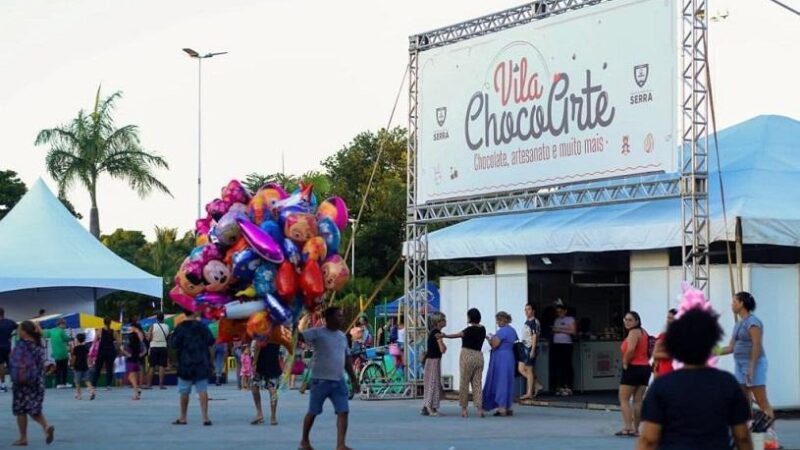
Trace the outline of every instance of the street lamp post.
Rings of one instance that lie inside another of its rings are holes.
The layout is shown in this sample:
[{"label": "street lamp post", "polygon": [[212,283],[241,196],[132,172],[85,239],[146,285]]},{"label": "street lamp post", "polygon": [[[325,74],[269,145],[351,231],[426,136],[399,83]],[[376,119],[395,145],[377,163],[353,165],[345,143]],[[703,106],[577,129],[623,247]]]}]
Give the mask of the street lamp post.
[{"label": "street lamp post", "polygon": [[183,51],[192,58],[197,59],[198,63],[198,165],[197,188],[198,192],[197,203],[197,217],[201,218],[201,204],[202,200],[201,183],[202,170],[201,149],[201,130],[202,126],[201,117],[202,106],[201,99],[202,88],[201,90],[202,76],[202,60],[216,56],[226,54],[229,52],[212,52],[202,55],[196,51],[190,48],[184,48]]}]

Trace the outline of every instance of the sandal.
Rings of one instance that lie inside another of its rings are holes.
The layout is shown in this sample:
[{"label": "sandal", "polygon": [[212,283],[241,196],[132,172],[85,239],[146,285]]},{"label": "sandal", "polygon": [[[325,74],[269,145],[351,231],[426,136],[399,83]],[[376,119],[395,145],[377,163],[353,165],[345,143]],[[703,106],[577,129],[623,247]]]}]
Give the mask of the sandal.
[{"label": "sandal", "polygon": [[264,423],[264,419],[262,418],[258,418],[253,420],[250,422],[250,425],[259,425]]},{"label": "sandal", "polygon": [[204,426],[212,426],[212,422],[209,420],[205,421],[203,423]]},{"label": "sandal", "polygon": [[270,423],[271,426],[277,426],[278,424],[277,420],[271,420]]},{"label": "sandal", "polygon": [[52,443],[54,439],[54,426],[50,425],[46,430],[46,444],[48,445]]},{"label": "sandal", "polygon": [[176,419],[176,420],[172,422],[172,425],[187,425],[187,422],[185,421],[181,421],[180,419]]},{"label": "sandal", "polygon": [[631,437],[636,435],[634,431],[630,430],[624,430],[624,429],[615,433],[614,436],[623,437]]}]

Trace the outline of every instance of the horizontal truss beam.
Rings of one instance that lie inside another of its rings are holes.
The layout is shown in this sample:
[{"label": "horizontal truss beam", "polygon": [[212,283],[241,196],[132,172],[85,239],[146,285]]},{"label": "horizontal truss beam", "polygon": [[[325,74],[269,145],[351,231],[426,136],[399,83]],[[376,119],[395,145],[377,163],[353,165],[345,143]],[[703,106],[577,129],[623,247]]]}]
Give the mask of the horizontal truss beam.
[{"label": "horizontal truss beam", "polygon": [[410,52],[421,51],[443,46],[475,37],[514,27],[553,15],[565,13],[572,10],[605,2],[612,0],[536,0],[523,5],[474,19],[411,36],[409,40],[409,48]]},{"label": "horizontal truss beam", "polygon": [[637,201],[676,198],[681,197],[680,176],[671,178],[612,185],[587,185],[524,191],[500,196],[433,203],[416,206],[416,223],[426,223],[447,222],[485,216],[571,208],[585,206],[597,206]]}]

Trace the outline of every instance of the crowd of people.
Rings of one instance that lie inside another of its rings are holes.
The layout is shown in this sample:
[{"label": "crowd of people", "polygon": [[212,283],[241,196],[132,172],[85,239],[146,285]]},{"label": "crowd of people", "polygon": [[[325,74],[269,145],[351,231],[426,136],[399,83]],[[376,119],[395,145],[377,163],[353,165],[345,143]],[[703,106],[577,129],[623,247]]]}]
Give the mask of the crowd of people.
[{"label": "crowd of people", "polygon": [[[639,313],[630,310],[624,317],[625,336],[620,348],[622,367],[619,389],[622,423],[618,436],[639,437],[637,449],[670,448],[729,448],[731,435],[738,450],[752,449],[748,425],[753,401],[768,419],[775,420],[766,389],[767,359],[763,347],[764,324],[755,316],[756,302],[752,295],[743,291],[733,296],[731,307],[737,318],[728,346],[717,346],[724,334],[712,309],[669,310],[664,333],[652,337],[644,328]],[[134,400],[141,399],[141,387],[151,387],[152,376],[158,375],[160,388],[164,390],[164,371],[168,365],[168,347],[177,355],[179,414],[173,425],[186,425],[191,390],[198,392],[203,426],[212,426],[208,408],[208,384],[216,366],[215,339],[195,312],[171,331],[161,314],[146,334],[136,320],[120,345],[107,318],[90,345],[84,332],[70,340],[62,320],[55,329],[43,332],[35,322],[25,321],[19,324],[5,317],[0,308],[0,391],[7,391],[5,376],[9,368],[13,387],[12,409],[20,432],[15,445],[27,445],[28,416],[42,427],[47,444],[52,442],[56,431],[43,414],[46,371],[53,371],[58,387],[68,386],[64,367],[73,367],[75,398],[81,400],[84,384],[94,400],[100,374],[105,368],[107,389],[112,386],[115,362],[122,356]],[[428,314],[429,335],[424,356],[424,396],[421,414],[434,417],[441,415],[441,359],[447,351],[446,339],[461,339],[459,401],[462,416],[467,418],[470,393],[477,415],[513,416],[515,373],[525,378],[526,389],[520,400],[532,399],[541,389],[535,370],[542,327],[531,303],[524,306],[525,321],[521,338],[512,326],[512,316],[502,310],[495,315],[495,332],[486,331],[478,308],[467,310],[467,327],[455,333],[446,333],[447,319],[443,313]],[[337,418],[337,449],[346,449],[349,405],[346,373],[354,391],[360,390],[351,355],[354,346],[371,344],[372,336],[366,321],[359,321],[356,333],[342,333],[343,313],[339,307],[325,309],[321,326],[309,328],[307,316],[299,324],[299,341],[313,352],[309,385],[309,407],[303,423],[300,449],[311,449],[310,433],[325,401],[330,400]],[[257,425],[265,423],[260,390],[270,393],[270,424],[277,425],[278,392],[284,370],[280,345],[255,343],[236,347],[239,386],[252,392],[256,415],[250,424]],[[551,355],[555,361],[570,361],[576,324],[562,303],[557,305],[553,330]],[[571,395],[572,365],[556,366],[552,389],[559,395]],[[733,353],[735,369],[733,376],[710,365],[710,360]],[[398,343],[398,330],[396,321],[381,331],[383,342]],[[306,371],[299,350],[287,361],[296,376]],[[490,348],[487,376],[481,380],[485,362],[482,351],[485,342]],[[52,366],[46,367],[44,336],[49,338]],[[146,378],[141,374],[145,357],[150,363]],[[12,351],[11,338],[15,333],[18,340]]]}]

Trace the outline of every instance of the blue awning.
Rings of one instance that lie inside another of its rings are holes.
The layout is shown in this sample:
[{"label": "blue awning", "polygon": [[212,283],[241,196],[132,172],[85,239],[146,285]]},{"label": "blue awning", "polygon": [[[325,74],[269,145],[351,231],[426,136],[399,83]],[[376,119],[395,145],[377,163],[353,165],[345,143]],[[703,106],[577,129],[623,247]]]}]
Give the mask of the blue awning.
[{"label": "blue awning", "polygon": [[[427,311],[438,311],[440,304],[440,295],[437,286],[431,282],[427,282],[426,287]],[[396,315],[405,296],[401,296],[393,301],[384,305],[382,304],[376,305],[374,309],[376,316],[389,316]]]}]

